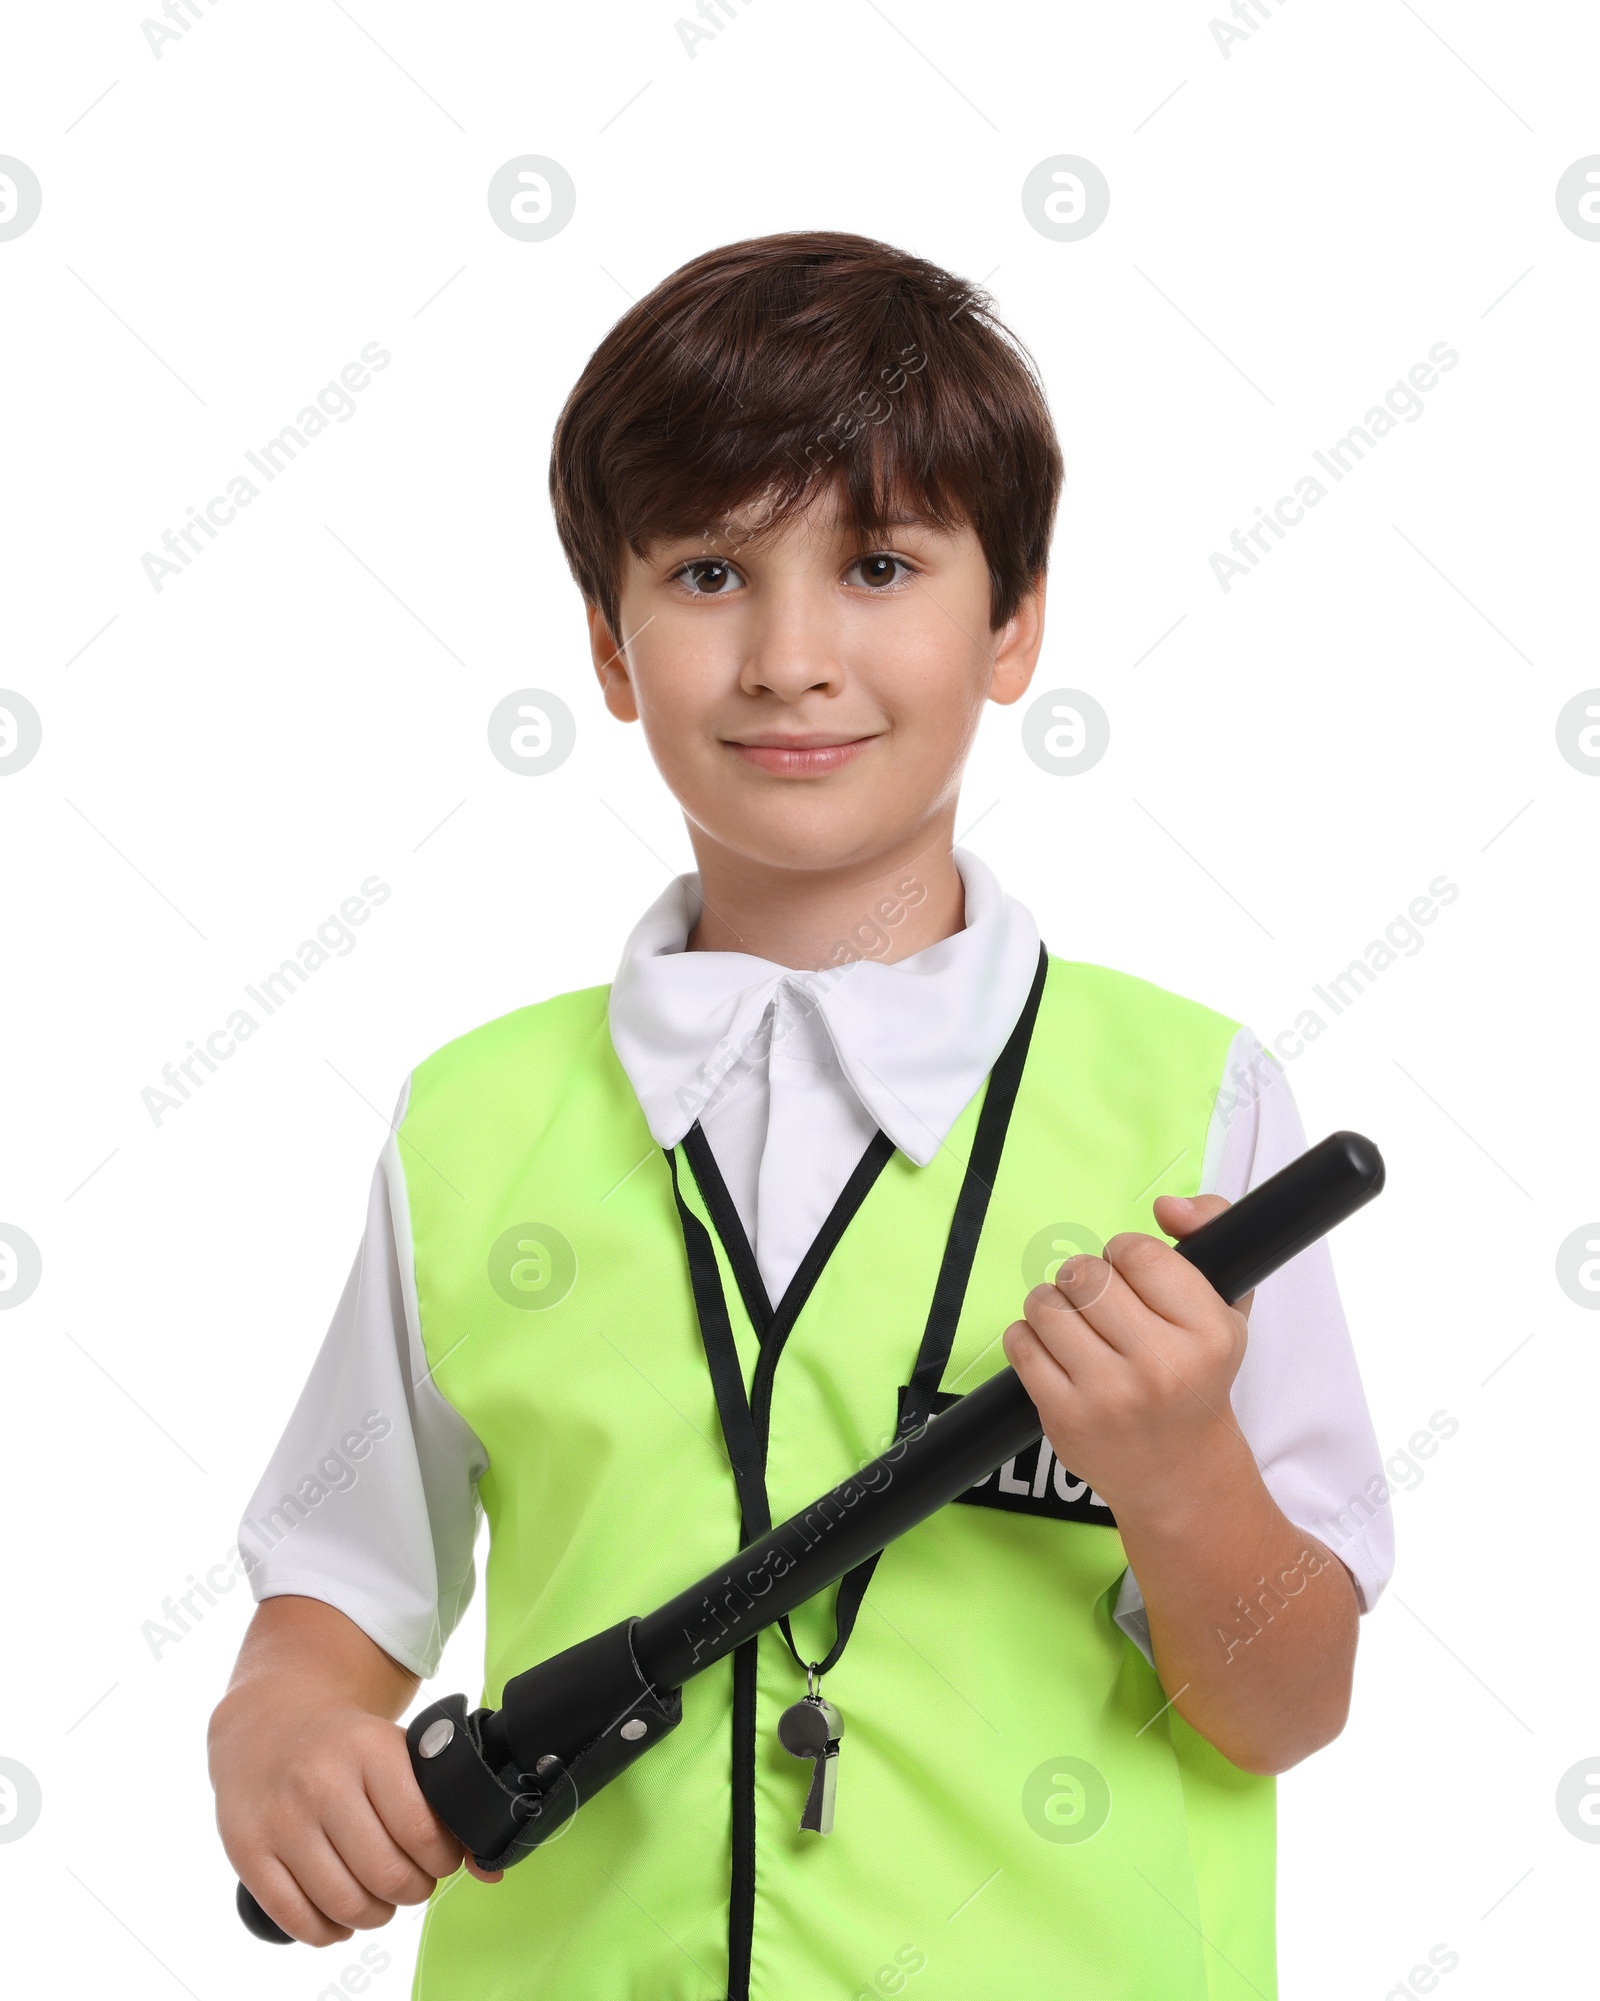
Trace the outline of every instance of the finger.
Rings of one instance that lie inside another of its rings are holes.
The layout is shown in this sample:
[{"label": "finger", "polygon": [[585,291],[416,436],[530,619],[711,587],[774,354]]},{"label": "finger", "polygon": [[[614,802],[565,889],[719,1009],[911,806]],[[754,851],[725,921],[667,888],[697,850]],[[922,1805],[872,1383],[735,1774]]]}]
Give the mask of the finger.
[{"label": "finger", "polygon": [[292,1938],[318,1947],[349,1939],[352,1934],[351,1927],[334,1923],[307,1895],[290,1869],[277,1856],[270,1856],[249,1867],[248,1876],[241,1871],[241,1879],[264,1911]]},{"label": "finger", "polygon": [[[1001,1342],[1012,1366],[1038,1413],[1041,1429],[1054,1440],[1081,1429],[1085,1410],[1093,1407],[1093,1388],[1086,1388],[1081,1355],[1065,1366],[1026,1321],[1017,1321],[1006,1330]],[[1099,1339],[1090,1333],[1085,1337],[1096,1344]]]},{"label": "finger", "polygon": [[487,1871],[481,1868],[473,1857],[469,1853],[465,1858],[464,1865],[468,1872],[479,1881],[487,1883],[499,1883],[505,1871]]},{"label": "finger", "polygon": [[1065,1366],[1073,1356],[1078,1373],[1091,1370],[1097,1355],[1108,1349],[1123,1356],[1134,1354],[1160,1334],[1159,1322],[1109,1256],[1078,1256],[1061,1266],[1054,1285],[1035,1288],[1024,1302],[1024,1317]]},{"label": "finger", "polygon": [[368,1799],[389,1837],[432,1882],[452,1874],[463,1862],[463,1844],[443,1825],[428,1805],[414,1777],[402,1738],[396,1733],[392,1754],[370,1757],[363,1765],[363,1781]]},{"label": "finger", "polygon": [[1057,1407],[1063,1394],[1072,1392],[1074,1385],[1070,1371],[1026,1320],[1019,1320],[1007,1328],[1002,1337],[1002,1346],[1009,1362],[1041,1415]]},{"label": "finger", "polygon": [[1197,1330],[1214,1324],[1216,1315],[1227,1307],[1207,1278],[1172,1246],[1144,1233],[1129,1233],[1113,1238],[1105,1249],[1107,1258],[1149,1312],[1162,1321]]},{"label": "finger", "polygon": [[[1159,1197],[1152,1206],[1158,1224],[1166,1234],[1181,1241],[1231,1207],[1231,1203],[1216,1194],[1193,1198]],[[1232,1303],[1237,1311],[1248,1320],[1254,1297],[1254,1289]]]},{"label": "finger", "polygon": [[1092,1399],[1104,1389],[1112,1372],[1125,1366],[1101,1336],[1069,1311],[1056,1321],[1046,1319],[1043,1331],[1026,1318],[1008,1327],[1001,1341],[1009,1360],[1034,1402],[1042,1408],[1046,1399],[1058,1410],[1062,1396]]},{"label": "finger", "polygon": [[355,1874],[339,1848],[322,1827],[305,1829],[295,1847],[282,1859],[306,1897],[324,1917],[342,1929],[339,1936],[348,1936],[350,1930],[376,1928],[394,1916],[394,1905],[373,1894]]},{"label": "finger", "polygon": [[[344,1795],[330,1804],[323,1814],[322,1828],[348,1872],[366,1895],[392,1912],[393,1906],[423,1902],[431,1893],[436,1879],[422,1868],[393,1840],[364,1790]],[[340,1912],[329,1912],[347,1922],[360,1923]],[[367,1919],[368,1924],[386,1921],[380,1917]]]},{"label": "finger", "polygon": [[1152,1204],[1152,1212],[1158,1225],[1165,1234],[1181,1240],[1227,1211],[1231,1203],[1220,1195],[1208,1194],[1195,1197],[1161,1196]]}]

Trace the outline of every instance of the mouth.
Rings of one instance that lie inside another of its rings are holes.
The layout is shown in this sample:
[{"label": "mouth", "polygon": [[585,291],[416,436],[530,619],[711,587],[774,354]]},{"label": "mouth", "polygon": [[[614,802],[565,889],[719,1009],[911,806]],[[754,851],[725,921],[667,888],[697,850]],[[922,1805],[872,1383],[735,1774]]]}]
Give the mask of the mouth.
[{"label": "mouth", "polygon": [[791,734],[771,733],[747,740],[738,741],[726,740],[729,748],[743,761],[775,775],[797,777],[819,776],[840,768],[861,754],[874,740],[873,736],[845,737],[835,733]]}]

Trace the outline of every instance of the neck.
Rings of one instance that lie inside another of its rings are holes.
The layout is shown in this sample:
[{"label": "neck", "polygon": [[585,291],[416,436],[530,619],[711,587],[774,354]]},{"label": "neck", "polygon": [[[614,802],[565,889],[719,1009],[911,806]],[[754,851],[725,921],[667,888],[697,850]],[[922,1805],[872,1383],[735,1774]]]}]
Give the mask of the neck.
[{"label": "neck", "polygon": [[691,823],[689,831],[701,879],[701,911],[685,949],[743,952],[794,969],[818,969],[857,957],[887,962],[905,958],[965,928],[964,888],[951,854],[952,815],[934,829],[923,827],[891,851],[858,863],[826,869],[788,869],[769,865],[721,846]]}]

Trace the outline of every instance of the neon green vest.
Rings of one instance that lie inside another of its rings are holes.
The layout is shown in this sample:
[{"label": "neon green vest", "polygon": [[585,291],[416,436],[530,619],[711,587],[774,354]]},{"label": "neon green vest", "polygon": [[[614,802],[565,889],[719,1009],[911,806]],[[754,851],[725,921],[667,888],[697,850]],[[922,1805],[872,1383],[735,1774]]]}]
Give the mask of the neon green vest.
[{"label": "neon green vest", "polygon": [[[773,1725],[805,1684],[777,1631],[760,1636],[753,1737],[754,1895],[748,1949],[752,2001],[836,2001],[907,1992],[914,2001],[991,2001],[1024,1993],[1109,2001],[1257,2001],[1274,1996],[1274,1782],[1233,1768],[1176,1715],[1150,1666],[1111,1618],[1126,1559],[1115,1527],[954,1504],[884,1553],[828,1692],[845,1713],[834,1833],[798,1831],[810,1770],[779,1747]],[[609,1040],[605,987],[520,1009],[449,1043],[416,1069],[401,1132],[422,1336],[437,1385],[487,1448],[487,1705],[511,1675],[621,1619],[650,1611],[736,1550],[741,1522],[693,1302],[670,1172]],[[461,1874],[439,1886],[425,1922],[414,1994],[424,2001],[718,2001],[729,1994],[734,1664],[726,1660],[686,1684],[679,1729],[581,1811],[563,1834],[489,1887]],[[1061,1225],[1098,1236],[1150,1227],[1153,1197],[1197,1191],[1210,1112],[1236,1022],[1130,976],[1053,958],[943,1385],[966,1391],[1004,1364],[998,1336],[1069,1249]],[[767,1476],[773,1519],[783,1520],[886,1446],[919,1341],[983,1094],[978,1093],[926,1168],[894,1152],[836,1246],[790,1332],[773,1381]],[[748,1388],[758,1341],[683,1148],[675,1156],[684,1200],[710,1231]],[[820,1659],[834,1638],[832,1591],[793,1618],[801,1653]]]}]

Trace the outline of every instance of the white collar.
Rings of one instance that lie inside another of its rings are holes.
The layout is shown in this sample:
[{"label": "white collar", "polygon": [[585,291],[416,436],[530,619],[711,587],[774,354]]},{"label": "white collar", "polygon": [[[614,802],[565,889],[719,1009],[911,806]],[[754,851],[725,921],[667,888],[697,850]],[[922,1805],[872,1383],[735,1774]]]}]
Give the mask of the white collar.
[{"label": "white collar", "polygon": [[700,906],[698,873],[676,877],[629,934],[608,1001],[611,1038],[658,1144],[669,1148],[682,1139],[728,1065],[757,1041],[768,1002],[817,1008],[849,1085],[881,1129],[914,1163],[925,1166],[982,1083],[1023,1009],[1037,966],[1041,939],[1032,915],[970,850],[952,850],[965,892],[965,928],[911,956],[889,963],[866,958],[811,973],[738,952],[684,950]]}]

